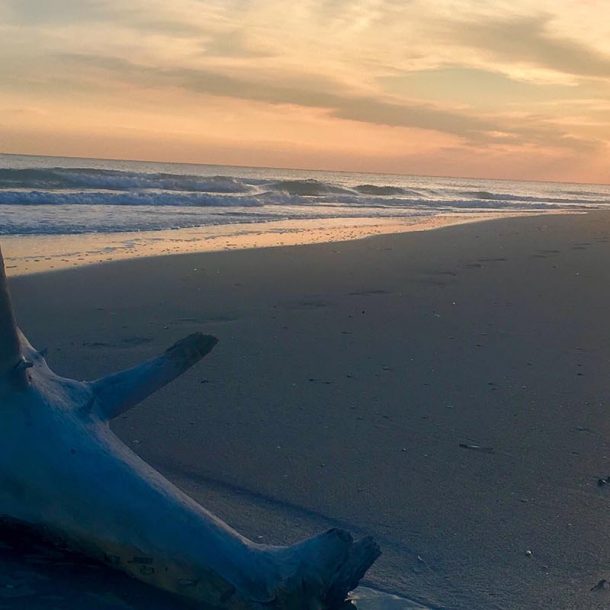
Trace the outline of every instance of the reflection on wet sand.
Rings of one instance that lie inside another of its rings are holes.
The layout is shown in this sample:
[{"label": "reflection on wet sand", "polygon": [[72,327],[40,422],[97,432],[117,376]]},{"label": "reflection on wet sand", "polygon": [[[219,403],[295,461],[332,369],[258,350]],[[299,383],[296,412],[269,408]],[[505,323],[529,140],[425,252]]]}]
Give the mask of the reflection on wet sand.
[{"label": "reflection on wet sand", "polygon": [[185,253],[273,247],[345,241],[370,237],[375,235],[427,230],[502,217],[528,215],[522,212],[504,212],[478,213],[472,212],[394,219],[348,218],[279,221],[275,222],[236,224],[158,231],[65,235],[33,235],[3,236],[2,241],[7,275],[21,275],[102,263],[116,260]]}]

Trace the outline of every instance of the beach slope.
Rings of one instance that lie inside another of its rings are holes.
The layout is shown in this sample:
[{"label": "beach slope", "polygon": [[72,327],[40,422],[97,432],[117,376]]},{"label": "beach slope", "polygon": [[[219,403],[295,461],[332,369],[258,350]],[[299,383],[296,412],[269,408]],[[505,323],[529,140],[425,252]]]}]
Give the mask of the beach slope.
[{"label": "beach slope", "polygon": [[38,348],[49,346],[48,360],[59,373],[78,378],[95,378],[147,358],[188,333],[202,331],[219,337],[220,344],[208,360],[114,423],[113,427],[126,443],[230,524],[260,542],[287,543],[334,523],[376,537],[385,553],[371,571],[368,584],[440,607],[457,609],[608,608],[610,590],[596,584],[610,576],[609,486],[602,481],[610,474],[610,322],[610,213],[517,218],[341,243],[151,258],[11,279],[18,320]]}]

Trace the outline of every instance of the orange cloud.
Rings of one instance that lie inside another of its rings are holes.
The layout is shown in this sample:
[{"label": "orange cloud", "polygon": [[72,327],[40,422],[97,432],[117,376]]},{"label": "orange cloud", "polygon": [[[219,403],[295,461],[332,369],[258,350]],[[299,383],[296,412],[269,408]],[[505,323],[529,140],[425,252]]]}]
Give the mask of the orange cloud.
[{"label": "orange cloud", "polygon": [[606,99],[610,93],[610,48],[603,31],[603,6],[592,16],[570,0],[561,0],[541,15],[533,0],[516,0],[506,9],[470,0],[396,3],[390,0],[357,0],[347,5],[322,0],[296,5],[289,11],[277,0],[252,0],[237,6],[229,0],[202,3],[196,0],[133,0],[128,6],[115,0],[96,2],[58,0],[47,7],[34,0],[5,0],[0,9],[0,119],[2,151],[186,161],[442,174],[608,181],[610,134]]}]

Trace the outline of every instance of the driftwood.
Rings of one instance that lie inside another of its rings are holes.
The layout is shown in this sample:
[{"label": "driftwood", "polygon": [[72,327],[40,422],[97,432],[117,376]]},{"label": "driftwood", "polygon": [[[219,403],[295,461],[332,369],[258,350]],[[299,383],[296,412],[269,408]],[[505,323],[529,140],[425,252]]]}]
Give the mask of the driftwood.
[{"label": "driftwood", "polygon": [[125,446],[110,430],[108,422],[184,372],[212,350],[218,339],[197,333],[183,339],[160,356],[135,367],[92,382],[81,382],[56,376],[47,365],[43,355],[32,347],[16,325],[0,252],[0,517],[43,529],[77,549],[147,583],[208,606],[232,610],[267,606],[274,609],[317,609],[339,607],[380,553],[371,537],[354,542],[349,533],[335,528],[295,545],[283,547],[257,544],[248,540],[187,496]]}]

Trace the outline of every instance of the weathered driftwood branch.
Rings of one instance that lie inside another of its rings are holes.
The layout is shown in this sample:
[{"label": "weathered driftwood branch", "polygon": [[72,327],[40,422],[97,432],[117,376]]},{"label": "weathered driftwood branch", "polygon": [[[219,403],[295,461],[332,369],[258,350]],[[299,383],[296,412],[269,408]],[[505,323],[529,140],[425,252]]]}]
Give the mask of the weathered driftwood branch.
[{"label": "weathered driftwood branch", "polygon": [[252,543],[192,500],[127,448],[111,431],[105,422],[133,406],[189,368],[209,352],[218,340],[197,333],[177,343],[162,355],[137,367],[88,383],[58,377],[48,367],[42,354],[34,349],[16,327],[2,262],[0,257],[0,480],[0,516],[45,529],[85,552],[145,582],[212,607],[233,610],[266,607],[270,609],[318,610],[340,605],[379,555],[378,547],[370,537],[354,542],[347,532],[335,529],[292,546],[280,547]]},{"label": "weathered driftwood branch", "polygon": [[23,370],[19,339],[7,283],[3,258],[1,250],[0,251],[0,378],[9,375],[14,375],[18,369]]},{"label": "weathered driftwood branch", "polygon": [[160,356],[127,370],[110,375],[95,381],[91,385],[95,398],[95,407],[100,417],[109,420],[119,415],[142,401],[147,397],[176,378],[200,360],[214,348],[218,341],[215,337],[197,333],[189,336],[176,343]]}]

